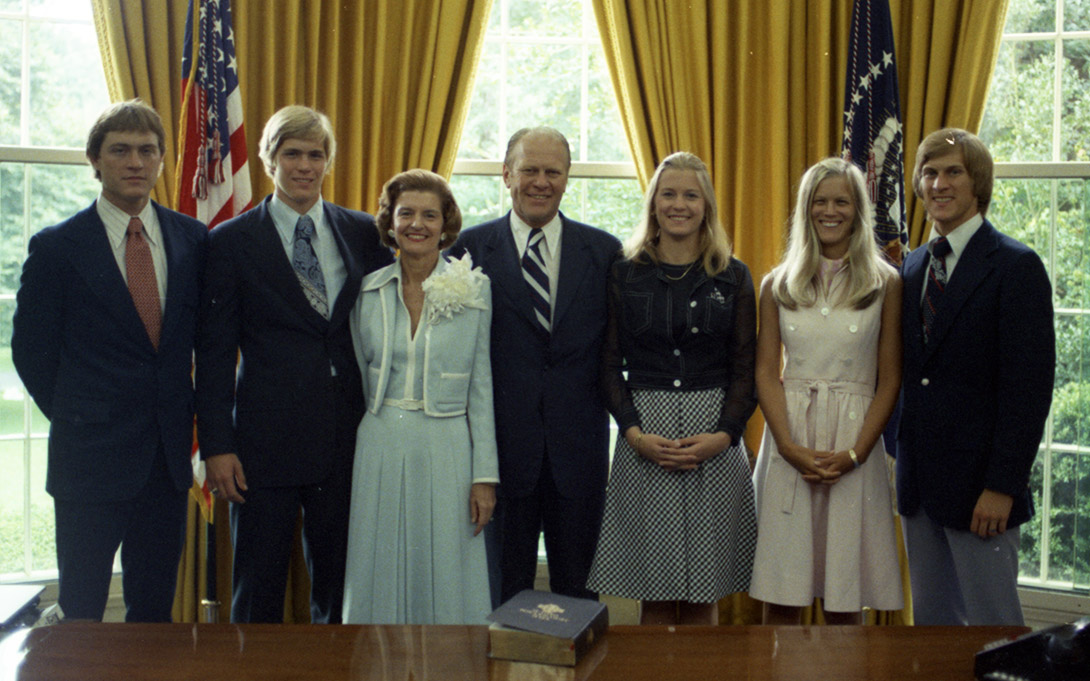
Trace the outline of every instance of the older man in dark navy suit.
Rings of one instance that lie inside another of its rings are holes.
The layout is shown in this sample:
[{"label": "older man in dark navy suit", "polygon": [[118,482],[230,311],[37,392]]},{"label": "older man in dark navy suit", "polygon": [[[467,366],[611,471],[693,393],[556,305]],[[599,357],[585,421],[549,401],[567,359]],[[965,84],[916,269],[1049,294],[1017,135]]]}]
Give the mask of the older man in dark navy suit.
[{"label": "older man in dark navy suit", "polygon": [[932,133],[920,144],[912,183],[934,225],[932,241],[908,255],[904,265],[903,332],[904,336],[903,403],[897,458],[897,488],[907,547],[916,625],[977,625],[1022,624],[1023,618],[1017,591],[1019,526],[1033,515],[1028,480],[1050,408],[1055,365],[1055,344],[1051,290],[1043,262],[1030,248],[1003,234],[984,218],[992,195],[993,160],[981,140],[964,130],[948,128]]},{"label": "older man in dark navy suit", "polygon": [[562,134],[550,127],[520,129],[509,139],[502,176],[512,198],[512,209],[505,217],[465,230],[451,250],[457,255],[468,251],[492,281],[493,305],[491,353],[501,482],[494,528],[489,530],[490,562],[499,564],[499,595],[493,570],[493,600],[505,601],[523,589],[533,588],[539,535],[544,531],[551,590],[576,597],[595,597],[585,586],[600,526],[608,464],[608,417],[599,388],[600,353],[606,326],[607,274],[621,243],[608,233],[566,218],[559,210],[571,164],[570,147]]},{"label": "older man in dark navy suit", "polygon": [[67,619],[101,619],[105,609],[115,552],[120,548],[127,621],[170,621],[178,565],[184,541],[186,494],[192,483],[193,387],[191,374],[200,276],[207,245],[207,231],[201,223],[149,201],[163,165],[164,131],[158,113],[137,99],[112,106],[101,115],[90,131],[86,153],[103,188],[96,202],[60,224],[42,230],[31,238],[17,297],[12,344],[13,360],[21,379],[50,424],[46,490],[54,497],[60,605]]},{"label": "older man in dark navy suit", "polygon": [[311,621],[318,623],[341,622],[349,499],[355,432],[365,408],[361,380],[348,329],[349,312],[356,300],[363,275],[393,261],[390,251],[380,244],[372,216],[322,201],[320,188],[334,158],[335,144],[329,118],[304,106],[288,106],[275,113],[265,126],[259,153],[276,191],[253,209],[217,227],[211,233],[206,281],[201,305],[196,374],[198,435],[213,492],[231,502],[231,525],[234,550],[232,622],[282,622],[289,559],[298,513],[302,508],[304,549],[311,579]]}]

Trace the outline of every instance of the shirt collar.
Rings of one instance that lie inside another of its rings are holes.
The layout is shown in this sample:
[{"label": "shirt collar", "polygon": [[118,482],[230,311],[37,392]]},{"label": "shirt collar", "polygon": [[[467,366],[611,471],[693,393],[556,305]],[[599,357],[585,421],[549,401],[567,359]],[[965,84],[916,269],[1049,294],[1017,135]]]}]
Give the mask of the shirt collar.
[{"label": "shirt collar", "polygon": [[[100,193],[95,203],[96,211],[106,228],[107,234],[115,248],[125,240],[131,215],[108,200],[105,196]],[[152,201],[149,200],[137,216],[144,225],[144,235],[150,245],[154,246],[158,245],[160,232],[158,228],[158,219]]]},{"label": "shirt collar", "polygon": [[[282,238],[287,243],[294,242],[294,232],[296,224],[301,215],[283,201],[274,193],[269,204],[269,213]],[[315,227],[315,238],[320,238],[319,231],[323,225],[324,205],[323,200],[320,196],[315,203],[305,214],[313,220]]]},{"label": "shirt collar", "polygon": [[[561,217],[559,211],[546,225],[540,228],[543,233],[547,249],[550,254],[555,253],[560,236],[561,228]],[[513,234],[521,252],[526,245],[532,228],[528,225],[512,210],[510,214],[510,222]]]},{"label": "shirt collar", "polygon": [[[946,238],[951,247],[951,251],[956,258],[960,257],[969,242],[976,232],[983,225],[983,216],[979,213],[976,214],[947,234]],[[928,242],[929,246],[941,236],[937,232],[933,232],[932,237]]]}]

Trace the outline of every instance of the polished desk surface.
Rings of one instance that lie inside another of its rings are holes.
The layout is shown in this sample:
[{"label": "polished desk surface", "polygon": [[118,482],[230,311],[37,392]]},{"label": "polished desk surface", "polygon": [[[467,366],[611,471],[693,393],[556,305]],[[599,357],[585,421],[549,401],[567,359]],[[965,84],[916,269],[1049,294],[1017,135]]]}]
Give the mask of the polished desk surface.
[{"label": "polished desk surface", "polygon": [[638,681],[644,679],[791,680],[881,680],[972,681],[974,654],[988,642],[1016,636],[1029,630],[1015,627],[774,627],[750,626],[664,627],[614,626],[577,667],[558,667],[487,659],[488,633],[484,626],[358,626],[69,623],[12,634],[0,642],[0,679],[23,681],[132,681],[365,680],[371,681],[584,679]]}]

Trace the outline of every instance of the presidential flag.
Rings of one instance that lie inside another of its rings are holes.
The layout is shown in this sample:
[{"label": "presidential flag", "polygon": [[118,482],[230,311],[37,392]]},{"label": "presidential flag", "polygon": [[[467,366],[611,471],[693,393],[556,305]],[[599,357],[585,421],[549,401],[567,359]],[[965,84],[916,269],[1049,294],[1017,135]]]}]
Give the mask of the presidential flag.
[{"label": "presidential flag", "polygon": [[908,243],[905,209],[903,138],[893,36],[888,0],[854,0],[845,91],[842,155],[864,171],[871,200],[876,212],[876,238],[891,261],[899,266]]},{"label": "presidential flag", "polygon": [[[185,32],[182,66],[183,107],[179,135],[179,154],[175,205],[180,212],[194,217],[212,227],[251,208],[252,197],[229,0],[190,0]],[[195,445],[193,453],[194,485],[193,490],[205,519],[211,521],[212,497],[206,481],[204,464]]]}]

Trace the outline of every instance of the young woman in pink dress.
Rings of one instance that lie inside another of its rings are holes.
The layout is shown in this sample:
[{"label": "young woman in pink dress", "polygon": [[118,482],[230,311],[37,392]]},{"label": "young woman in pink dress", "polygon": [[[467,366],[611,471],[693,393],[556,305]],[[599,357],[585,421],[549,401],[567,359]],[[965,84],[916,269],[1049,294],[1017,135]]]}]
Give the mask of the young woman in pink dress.
[{"label": "young woman in pink dress", "polygon": [[762,281],[759,309],[760,324],[755,381],[766,427],[754,475],[758,514],[758,539],[750,595],[765,602],[765,623],[798,624],[802,608],[822,597],[826,623],[859,623],[861,608],[900,609],[903,602],[885,451],[880,435],[897,402],[901,372],[901,281],[897,271],[883,260],[873,234],[874,212],[868,199],[862,173],[849,162],[834,157],[815,164],[802,177],[783,261]]}]

